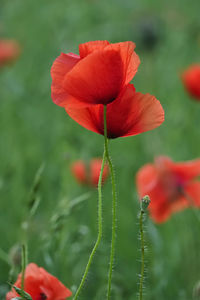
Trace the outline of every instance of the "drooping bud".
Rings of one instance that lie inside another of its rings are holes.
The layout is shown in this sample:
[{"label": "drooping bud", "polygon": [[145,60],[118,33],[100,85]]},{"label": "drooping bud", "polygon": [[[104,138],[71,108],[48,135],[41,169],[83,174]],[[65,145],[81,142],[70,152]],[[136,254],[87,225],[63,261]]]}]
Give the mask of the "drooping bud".
[{"label": "drooping bud", "polygon": [[141,200],[141,209],[143,212],[146,211],[146,210],[148,207],[150,203],[150,197],[147,195],[145,195]]}]

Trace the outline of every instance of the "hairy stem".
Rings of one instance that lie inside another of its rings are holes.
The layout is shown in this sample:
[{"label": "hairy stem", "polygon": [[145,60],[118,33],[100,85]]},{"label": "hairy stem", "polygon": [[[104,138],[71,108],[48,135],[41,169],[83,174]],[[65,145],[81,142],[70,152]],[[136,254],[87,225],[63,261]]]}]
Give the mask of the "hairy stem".
[{"label": "hairy stem", "polygon": [[114,170],[113,166],[109,153],[108,147],[107,130],[106,110],[106,106],[104,106],[104,132],[105,148],[106,156],[110,170],[111,175],[112,191],[112,235],[111,242],[110,259],[109,266],[108,279],[107,296],[107,300],[109,300],[111,297],[111,287],[112,279],[113,267],[115,255],[115,250],[116,230],[116,204],[117,198],[116,187]]},{"label": "hairy stem", "polygon": [[21,288],[23,292],[24,290],[25,274],[25,272],[27,261],[27,249],[26,244],[23,244],[22,247],[22,271],[21,284]]},{"label": "hairy stem", "polygon": [[143,226],[144,216],[145,212],[148,207],[150,203],[150,199],[148,195],[145,195],[141,200],[141,204],[139,221],[140,231],[141,249],[141,269],[139,287],[139,300],[143,300],[143,286],[144,280],[145,262],[145,250],[144,233]]},{"label": "hairy stem", "polygon": [[141,208],[139,221],[140,227],[140,231],[141,247],[141,271],[140,275],[139,292],[139,300],[142,300],[143,298],[143,290],[144,274],[144,266],[145,268],[144,261],[144,254],[145,256],[144,249],[144,240],[143,223],[143,218],[144,212]]},{"label": "hairy stem", "polygon": [[73,299],[74,300],[76,300],[78,297],[80,293],[85,281],[91,264],[96,251],[100,243],[102,236],[102,179],[106,156],[105,147],[104,150],[101,168],[98,184],[98,234],[96,242],[91,253],[87,264],[85,270],[80,284]]}]

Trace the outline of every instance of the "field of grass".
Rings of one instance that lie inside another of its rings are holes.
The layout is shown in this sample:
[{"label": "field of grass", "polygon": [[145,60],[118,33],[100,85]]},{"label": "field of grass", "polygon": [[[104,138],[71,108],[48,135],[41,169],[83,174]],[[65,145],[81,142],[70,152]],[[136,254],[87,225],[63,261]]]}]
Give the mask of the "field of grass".
[{"label": "field of grass", "polygon": [[[79,186],[71,175],[70,164],[75,160],[101,156],[103,152],[103,137],[86,130],[70,119],[63,109],[52,103],[50,92],[51,81],[50,69],[53,62],[61,51],[78,53],[78,44],[86,41],[107,39],[112,42],[131,40],[137,44],[136,50],[142,62],[133,83],[138,91],[155,95],[160,100],[165,112],[165,122],[158,129],[133,137],[111,140],[110,149],[116,172],[118,197],[117,214],[117,245],[113,284],[113,300],[132,300],[137,299],[140,265],[138,213],[139,205],[135,182],[135,174],[142,165],[152,161],[156,155],[166,155],[177,161],[188,160],[198,158],[200,153],[200,103],[191,100],[184,90],[180,77],[181,72],[192,63],[200,61],[200,0],[185,1],[171,0],[166,2],[157,0],[150,1],[110,0],[39,1],[25,0],[1,0],[0,21],[0,38],[16,38],[21,46],[21,55],[15,63],[0,70],[0,126],[1,130],[0,165],[0,248],[9,254],[11,247],[22,242],[30,197],[30,193],[37,170],[43,162],[44,168],[37,194],[40,198],[40,203],[35,215],[30,221],[28,238],[29,250],[29,260],[37,263],[56,276],[74,292],[78,286],[97,233],[97,190]],[[146,222],[146,235],[148,248],[147,261],[147,276],[145,283],[145,300],[191,300],[193,288],[200,279],[200,224],[193,211],[189,209],[175,215],[167,222],[161,225],[154,224],[150,218]],[[80,299],[85,300],[101,300],[105,298],[111,231],[111,187],[109,179],[103,189],[103,240],[94,261]],[[5,299],[10,269],[0,252],[0,299]],[[158,40],[153,49],[149,49],[144,43],[142,25],[149,22]],[[55,228],[56,218],[64,211],[69,211],[70,202],[82,195],[87,199],[72,209],[62,221],[62,225]]]}]

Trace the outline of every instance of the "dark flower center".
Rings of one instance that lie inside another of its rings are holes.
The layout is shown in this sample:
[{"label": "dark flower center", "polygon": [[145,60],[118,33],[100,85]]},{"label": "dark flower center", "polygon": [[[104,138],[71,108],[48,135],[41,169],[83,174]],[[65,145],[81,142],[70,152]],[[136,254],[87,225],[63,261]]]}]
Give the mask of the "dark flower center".
[{"label": "dark flower center", "polygon": [[47,297],[44,293],[40,293],[40,295],[38,299],[39,300],[46,300],[47,298]]}]

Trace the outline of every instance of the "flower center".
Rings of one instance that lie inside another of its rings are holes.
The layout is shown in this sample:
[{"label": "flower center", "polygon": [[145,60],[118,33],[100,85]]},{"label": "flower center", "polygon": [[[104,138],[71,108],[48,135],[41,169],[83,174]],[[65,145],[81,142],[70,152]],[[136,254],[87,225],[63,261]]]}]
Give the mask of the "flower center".
[{"label": "flower center", "polygon": [[44,293],[40,293],[40,295],[38,299],[39,300],[46,300],[47,298],[47,297]]}]

